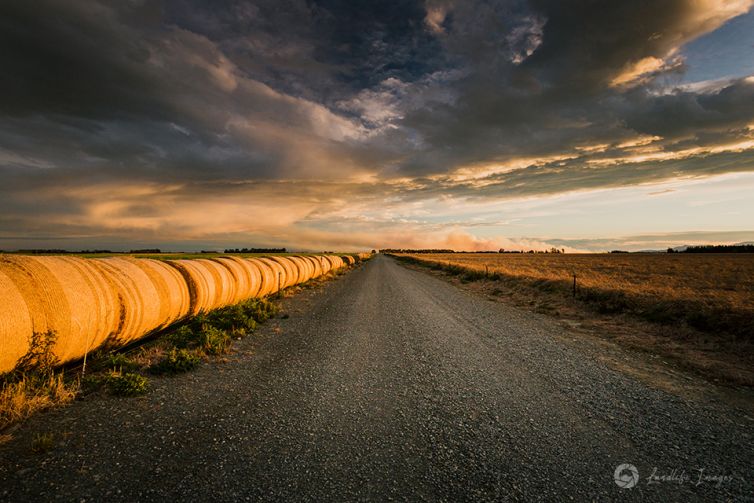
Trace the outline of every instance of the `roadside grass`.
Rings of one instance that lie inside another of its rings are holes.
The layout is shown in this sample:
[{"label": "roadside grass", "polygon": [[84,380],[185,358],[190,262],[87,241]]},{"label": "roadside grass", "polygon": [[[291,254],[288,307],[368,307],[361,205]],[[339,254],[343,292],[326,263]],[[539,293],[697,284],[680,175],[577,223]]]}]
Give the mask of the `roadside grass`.
[{"label": "roadside grass", "polygon": [[78,396],[103,391],[115,396],[130,397],[146,393],[149,388],[149,375],[173,375],[194,370],[203,361],[215,356],[226,354],[231,350],[231,340],[249,336],[259,324],[278,314],[280,308],[276,302],[266,299],[253,299],[194,317],[171,331],[135,347],[117,351],[101,351],[89,356],[88,373],[83,374],[80,367],[69,368],[70,378],[64,368],[60,368],[52,350],[56,338],[54,333],[34,333],[30,349],[14,370],[0,377],[0,431],[41,411],[70,403]]},{"label": "roadside grass", "polygon": [[[754,300],[747,289],[754,276],[754,267],[738,257],[716,257],[724,264],[715,264],[715,257],[702,257],[703,263],[694,256],[686,264],[676,257],[666,257],[672,262],[663,265],[664,256],[607,257],[583,255],[572,257],[562,256],[475,254],[392,255],[400,261],[437,271],[457,279],[461,283],[497,298],[504,297],[519,305],[543,314],[577,320],[579,325],[600,326],[609,330],[600,330],[602,338],[612,338],[608,331],[621,325],[623,335],[616,338],[622,344],[651,353],[664,354],[691,370],[726,383],[754,386]],[[577,277],[575,292],[573,281],[574,269]],[[694,270],[705,264],[703,271]],[[697,284],[694,290],[687,284]]]},{"label": "roadside grass", "polygon": [[45,453],[51,450],[54,446],[55,437],[53,433],[45,432],[47,433],[39,433],[35,435],[32,441],[31,448],[32,452],[39,454]]}]

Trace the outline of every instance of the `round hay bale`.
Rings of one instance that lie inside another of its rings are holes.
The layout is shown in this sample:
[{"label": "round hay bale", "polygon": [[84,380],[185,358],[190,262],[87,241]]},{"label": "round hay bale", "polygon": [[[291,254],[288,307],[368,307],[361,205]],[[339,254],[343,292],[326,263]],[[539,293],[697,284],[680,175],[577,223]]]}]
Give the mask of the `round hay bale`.
[{"label": "round hay bale", "polygon": [[355,264],[356,262],[356,258],[351,255],[343,255],[345,256],[341,256],[341,257],[346,264],[351,265]]},{"label": "round hay bale", "polygon": [[318,256],[306,256],[305,259],[309,262],[312,267],[312,278],[316,278],[322,275],[322,265],[320,260]]},{"label": "round hay bale", "polygon": [[130,262],[140,269],[148,276],[158,293],[160,300],[160,313],[159,317],[161,321],[159,328],[164,328],[186,317],[189,313],[191,306],[191,301],[188,284],[181,273],[174,267],[160,260],[142,259],[129,257],[121,259]]},{"label": "round hay bale", "polygon": [[221,257],[208,259],[211,261],[219,265],[225,269],[230,276],[232,286],[233,296],[229,300],[229,304],[236,304],[242,300],[249,289],[249,279],[247,275],[240,265],[231,260]]},{"label": "round hay bale", "polygon": [[342,267],[343,267],[343,261],[340,257],[332,255],[328,255],[324,257],[329,261],[331,265],[331,269],[329,270],[336,270]]},{"label": "round hay bale", "polygon": [[69,257],[41,256],[37,257],[13,256],[2,260],[11,267],[3,269],[15,284],[28,306],[34,332],[43,333],[50,331],[55,333],[55,343],[52,350],[53,354],[62,363],[79,358],[105,341],[117,327],[118,302],[115,293],[99,270],[85,259]]},{"label": "round hay bale", "polygon": [[323,275],[329,272],[331,266],[329,261],[322,255],[315,256],[319,261],[322,272]]},{"label": "round hay bale", "polygon": [[276,293],[282,289],[287,279],[286,272],[282,265],[268,257],[257,258],[258,261],[267,265],[272,271],[273,285],[271,291],[267,294]]},{"label": "round hay bale", "polygon": [[164,326],[165,318],[161,293],[148,274],[141,268],[131,261],[121,258],[104,258],[90,261],[100,268],[116,293],[119,303],[119,326],[110,340],[117,345],[123,345],[140,338]]},{"label": "round hay bale", "polygon": [[207,269],[213,277],[215,284],[215,296],[212,302],[212,309],[215,309],[233,304],[236,296],[236,284],[232,275],[228,268],[218,262],[208,259],[196,259],[195,262],[197,262]]},{"label": "round hay bale", "polygon": [[260,272],[260,288],[256,295],[259,298],[269,295],[273,292],[277,283],[277,277],[270,265],[256,258],[245,259],[254,266]]},{"label": "round hay bale", "polygon": [[300,284],[308,280],[308,272],[309,268],[305,261],[301,257],[293,256],[289,256],[288,259],[293,263],[296,270],[296,280],[294,284]]},{"label": "round hay bale", "polygon": [[260,275],[259,271],[254,265],[249,262],[236,257],[219,257],[221,258],[212,259],[228,269],[232,277],[235,284],[235,294],[232,303],[235,304],[255,296],[259,290],[260,286]]},{"label": "round hay bale", "polygon": [[298,260],[299,266],[303,271],[300,275],[300,279],[299,283],[303,283],[312,279],[314,272],[314,267],[312,263],[303,256],[297,256],[294,258]]},{"label": "round hay bale", "polygon": [[2,271],[13,266],[4,261],[0,260],[0,375],[13,369],[20,358],[27,354],[34,330],[29,309],[19,289],[9,276]]},{"label": "round hay bale", "polygon": [[92,260],[73,257],[38,257],[48,261],[51,271],[61,278],[60,282],[68,296],[72,317],[72,332],[69,342],[65,345],[58,339],[56,349],[61,362],[77,359],[106,342],[115,334],[119,321],[118,317],[119,300],[109,281]]},{"label": "round hay bale", "polygon": [[276,262],[282,266],[285,271],[285,280],[281,288],[287,288],[297,283],[298,279],[298,269],[295,263],[287,257],[273,256],[270,259]]},{"label": "round hay bale", "polygon": [[189,314],[194,315],[212,310],[217,296],[217,281],[210,270],[198,261],[186,259],[180,259],[176,260],[170,260],[166,262],[176,268],[182,275],[187,284],[189,290],[190,302]]},{"label": "round hay bale", "polygon": [[229,257],[229,259],[239,263],[249,277],[249,289],[244,300],[258,296],[262,288],[262,274],[257,264],[241,258],[239,257]]}]

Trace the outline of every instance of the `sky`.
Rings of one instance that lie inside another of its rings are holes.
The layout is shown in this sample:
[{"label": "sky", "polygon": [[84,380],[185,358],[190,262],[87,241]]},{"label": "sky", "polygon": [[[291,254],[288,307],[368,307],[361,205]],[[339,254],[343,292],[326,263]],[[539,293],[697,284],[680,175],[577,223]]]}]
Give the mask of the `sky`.
[{"label": "sky", "polygon": [[248,0],[4,0],[0,10],[0,249],[135,249],[186,250],[281,246],[296,250],[357,250],[377,248],[544,249],[553,246],[571,251],[640,250],[692,244],[754,242],[754,0]]}]

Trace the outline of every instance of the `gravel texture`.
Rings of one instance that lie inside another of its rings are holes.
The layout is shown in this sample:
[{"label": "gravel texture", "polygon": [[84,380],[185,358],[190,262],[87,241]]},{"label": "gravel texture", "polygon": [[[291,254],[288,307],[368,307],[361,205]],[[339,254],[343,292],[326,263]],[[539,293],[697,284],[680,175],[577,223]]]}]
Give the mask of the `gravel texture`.
[{"label": "gravel texture", "polygon": [[[427,274],[406,269],[380,254],[364,266],[314,292],[306,292],[284,301],[289,318],[270,321],[258,335],[236,344],[237,353],[224,363],[210,363],[187,375],[153,380],[150,394],[137,399],[91,398],[29,420],[0,449],[0,501],[215,501],[276,500],[319,501],[467,501],[751,501],[754,490],[754,421],[743,411],[710,401],[692,401],[658,390],[599,363],[595,356],[558,341],[553,334],[564,329],[547,318],[473,296]],[[621,463],[634,463],[641,477],[635,488],[622,490],[614,481],[614,469]],[[41,432],[53,432],[57,445],[44,455],[30,452],[32,438]],[[687,476],[692,480],[647,483],[655,466],[659,475]],[[719,483],[698,480],[700,468],[704,474],[731,477]]]}]

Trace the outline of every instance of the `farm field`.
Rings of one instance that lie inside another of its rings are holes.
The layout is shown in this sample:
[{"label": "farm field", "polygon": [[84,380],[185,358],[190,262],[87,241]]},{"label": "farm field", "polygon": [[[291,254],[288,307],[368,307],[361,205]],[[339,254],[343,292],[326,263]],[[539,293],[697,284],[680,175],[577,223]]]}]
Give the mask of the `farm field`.
[{"label": "farm field", "polygon": [[[464,283],[485,279],[477,289],[511,298],[546,314],[581,320],[603,320],[602,333],[617,328],[629,334],[626,338],[630,346],[676,358],[694,369],[715,377],[723,377],[733,382],[751,384],[748,370],[754,347],[754,256],[746,254],[518,254],[457,253],[453,254],[397,254],[399,258],[420,263],[456,276]],[[576,289],[574,294],[574,274],[576,278]]]},{"label": "farm field", "polygon": [[710,308],[749,311],[754,315],[754,255],[745,254],[520,254],[457,253],[453,254],[425,254],[409,255],[414,259],[426,262],[460,266],[477,272],[548,281],[562,281],[571,285],[575,273],[578,285],[584,288],[606,290],[665,301],[686,301],[699,302]]}]

